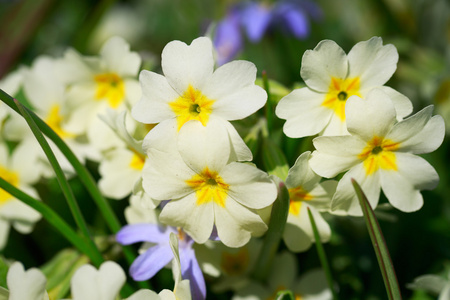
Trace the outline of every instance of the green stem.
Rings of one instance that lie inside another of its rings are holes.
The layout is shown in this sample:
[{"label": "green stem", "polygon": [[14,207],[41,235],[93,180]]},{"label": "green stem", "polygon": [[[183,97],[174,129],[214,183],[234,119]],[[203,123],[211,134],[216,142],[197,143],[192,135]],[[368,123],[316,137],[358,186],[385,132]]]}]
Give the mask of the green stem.
[{"label": "green stem", "polygon": [[23,105],[18,100],[14,99],[14,101],[20,112],[28,124],[34,135],[42,148],[55,172],[56,177],[76,223],[82,234],[85,240],[91,247],[98,257],[103,257],[91,238],[88,228],[74,195],[66,178],[58,162],[47,141],[37,127],[36,123],[32,119],[29,113],[25,110]]},{"label": "green stem", "polygon": [[51,225],[59,232],[72,244],[83,253],[85,253],[91,260],[94,264],[99,265],[103,262],[103,258],[98,256],[86,242],[57,214],[49,207],[44,203],[39,201],[18,189],[0,177],[0,188],[3,189],[17,199],[21,201],[34,209],[40,213],[44,218]]},{"label": "green stem", "polygon": [[309,207],[307,209],[310,220],[314,235],[316,247],[319,258],[320,261],[325,274],[328,285],[332,293],[333,299],[338,299],[336,292],[334,288],[334,281],[332,275],[331,270],[328,263],[327,257],[320,239],[320,236],[313,216]]}]

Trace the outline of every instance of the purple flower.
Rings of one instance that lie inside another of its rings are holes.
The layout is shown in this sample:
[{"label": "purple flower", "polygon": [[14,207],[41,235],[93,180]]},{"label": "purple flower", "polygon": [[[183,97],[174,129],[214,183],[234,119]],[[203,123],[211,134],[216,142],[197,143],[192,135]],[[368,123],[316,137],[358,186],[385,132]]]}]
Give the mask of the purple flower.
[{"label": "purple flower", "polygon": [[194,242],[191,237],[182,231],[172,227],[146,223],[134,224],[124,226],[116,235],[116,239],[120,244],[127,245],[139,242],[148,242],[154,244],[134,261],[131,266],[129,271],[132,278],[137,281],[143,281],[151,278],[174,258],[170,245],[169,237],[171,232],[177,234],[179,241],[179,249],[181,269],[183,279],[189,279],[192,295],[192,299],[206,299],[206,287],[203,275],[196,258],[194,250],[192,247]]},{"label": "purple flower", "polygon": [[266,4],[253,1],[242,3],[232,7],[224,19],[218,23],[215,33],[214,44],[218,53],[218,64],[221,65],[229,61],[240,52],[243,46],[241,28],[246,34],[249,40],[254,43],[259,42],[267,31],[272,27],[280,27],[297,38],[301,39],[307,37],[310,31],[308,15],[316,20],[320,19],[322,13],[320,9],[314,2],[307,0],[281,0],[270,6]]}]

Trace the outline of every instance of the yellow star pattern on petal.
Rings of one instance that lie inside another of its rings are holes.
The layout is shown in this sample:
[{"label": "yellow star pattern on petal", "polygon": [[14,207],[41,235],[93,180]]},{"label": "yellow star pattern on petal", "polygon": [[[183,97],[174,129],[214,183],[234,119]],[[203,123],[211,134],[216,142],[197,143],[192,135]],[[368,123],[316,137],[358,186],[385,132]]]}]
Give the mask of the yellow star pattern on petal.
[{"label": "yellow star pattern on petal", "polygon": [[110,107],[115,109],[120,106],[124,99],[125,95],[125,88],[124,83],[121,77],[114,73],[105,73],[103,74],[99,74],[94,77],[97,87],[95,95],[96,100],[102,100],[106,99]]},{"label": "yellow star pattern on petal", "polygon": [[308,201],[313,199],[313,196],[311,195],[300,186],[287,190],[289,191],[290,200],[289,213],[297,216],[299,215],[301,206],[303,201]]},{"label": "yellow star pattern on petal", "polygon": [[201,122],[205,126],[207,125],[210,115],[212,111],[212,106],[215,101],[208,98],[204,95],[200,91],[189,85],[187,89],[182,96],[178,97],[175,101],[169,103],[170,107],[177,116],[178,131],[187,122],[191,120],[197,120]]},{"label": "yellow star pattern on petal", "polygon": [[347,99],[351,96],[355,95],[361,97],[359,92],[360,86],[360,79],[359,77],[343,79],[332,77],[328,92],[325,97],[325,99],[321,105],[331,109],[335,112],[335,114],[339,117],[341,121],[345,121],[345,104]]},{"label": "yellow star pattern on petal", "polygon": [[[9,183],[14,186],[17,187],[20,181],[17,173],[9,170],[6,168],[0,165],[0,177],[2,178]],[[13,198],[13,196],[4,190],[0,188],[0,207],[9,201]]]},{"label": "yellow star pattern on petal", "polygon": [[367,176],[372,174],[376,172],[379,168],[386,170],[397,170],[396,156],[394,152],[396,150],[399,148],[399,144],[391,140],[382,138],[383,137],[374,136],[367,144],[363,151],[357,156],[362,160]]},{"label": "yellow star pattern on petal", "polygon": [[198,206],[213,201],[222,207],[225,207],[227,195],[228,195],[229,185],[224,182],[217,172],[209,170],[207,166],[200,174],[196,174],[190,179],[185,181],[189,186],[196,191],[196,195],[197,199],[196,203]]}]

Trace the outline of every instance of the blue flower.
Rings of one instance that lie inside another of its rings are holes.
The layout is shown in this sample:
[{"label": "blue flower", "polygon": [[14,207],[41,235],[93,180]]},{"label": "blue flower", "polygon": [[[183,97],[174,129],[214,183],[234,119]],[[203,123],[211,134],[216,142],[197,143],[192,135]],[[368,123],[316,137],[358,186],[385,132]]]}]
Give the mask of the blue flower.
[{"label": "blue flower", "polygon": [[241,51],[243,46],[241,29],[245,32],[250,42],[256,43],[259,42],[268,30],[273,27],[279,27],[299,39],[306,38],[310,31],[309,19],[308,16],[316,20],[320,19],[322,13],[319,7],[315,3],[308,0],[281,0],[270,6],[266,4],[253,1],[242,3],[232,7],[223,20],[218,23],[215,31],[214,44],[217,50],[217,59],[219,66],[229,61]]},{"label": "blue flower", "polygon": [[127,245],[139,242],[148,242],[154,245],[149,248],[134,261],[131,266],[129,271],[132,278],[137,281],[143,281],[151,278],[174,258],[170,245],[170,232],[175,233],[179,239],[179,248],[181,271],[183,279],[189,279],[191,288],[192,299],[206,299],[206,287],[203,275],[196,258],[193,246],[194,242],[190,236],[189,236],[180,229],[178,230],[174,227],[145,223],[133,224],[124,226],[116,235],[116,239],[120,244]]}]

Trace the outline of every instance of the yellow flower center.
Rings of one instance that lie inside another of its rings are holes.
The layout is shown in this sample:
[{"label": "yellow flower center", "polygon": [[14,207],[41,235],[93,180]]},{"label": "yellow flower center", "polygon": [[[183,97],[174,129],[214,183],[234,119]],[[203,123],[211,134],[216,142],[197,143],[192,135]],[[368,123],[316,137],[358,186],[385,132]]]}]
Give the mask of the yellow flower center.
[{"label": "yellow flower center", "polygon": [[125,94],[125,90],[124,83],[121,77],[114,73],[106,73],[104,74],[99,74],[94,77],[95,82],[97,83],[97,87],[95,96],[96,100],[102,100],[106,99],[111,108],[117,108],[121,104],[124,99]]},{"label": "yellow flower center", "polygon": [[62,126],[63,119],[62,115],[60,113],[60,107],[58,104],[54,104],[51,108],[45,120],[45,121],[60,137],[65,138],[70,137],[74,137],[75,135],[66,131],[62,129],[61,124]]},{"label": "yellow flower center", "polygon": [[[19,178],[18,174],[12,171],[11,171],[0,165],[0,177],[12,185],[16,187],[19,185]],[[13,199],[13,196],[4,190],[0,188],[0,207],[2,206],[9,201]]]},{"label": "yellow flower center", "polygon": [[143,169],[145,161],[145,157],[142,155],[138,153],[133,153],[133,155],[129,163],[129,165],[131,168],[139,171]]},{"label": "yellow flower center", "polygon": [[379,168],[386,170],[397,170],[396,157],[394,151],[399,148],[399,143],[393,142],[392,140],[381,138],[383,137],[374,136],[373,139],[368,142],[366,146],[363,150],[357,157],[362,160],[367,176],[372,174],[376,172]]},{"label": "yellow flower center", "polygon": [[289,213],[295,215],[299,216],[301,206],[303,201],[308,201],[313,199],[313,196],[311,195],[300,186],[287,190],[289,191],[290,200]]},{"label": "yellow flower center", "polygon": [[221,266],[223,270],[227,275],[234,276],[242,275],[247,269],[249,264],[249,254],[248,250],[243,246],[237,253],[231,253],[223,252],[222,255]]},{"label": "yellow flower center", "polygon": [[198,90],[189,85],[187,89],[182,96],[178,97],[175,101],[169,103],[170,107],[176,115],[177,117],[178,130],[187,122],[191,120],[197,120],[201,122],[203,126],[207,125],[210,115],[212,111],[212,106],[215,101],[210,99],[205,96]]},{"label": "yellow flower center", "polygon": [[347,99],[351,96],[355,95],[361,97],[359,92],[360,86],[360,79],[359,77],[344,79],[337,78],[333,77],[330,84],[329,89],[322,104],[322,106],[332,109],[335,113],[339,117],[341,121],[345,121],[345,104]]},{"label": "yellow flower center", "polygon": [[199,174],[194,175],[191,179],[185,181],[190,187],[196,191],[196,196],[197,198],[196,205],[201,205],[212,201],[224,208],[226,203],[227,194],[229,187],[218,174],[217,172],[211,171],[206,166],[205,169]]}]

